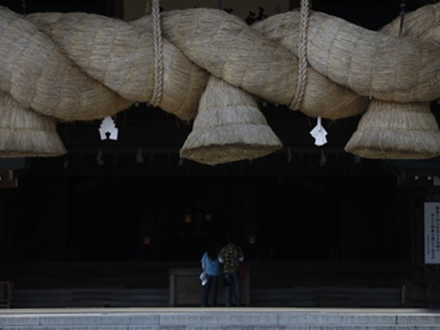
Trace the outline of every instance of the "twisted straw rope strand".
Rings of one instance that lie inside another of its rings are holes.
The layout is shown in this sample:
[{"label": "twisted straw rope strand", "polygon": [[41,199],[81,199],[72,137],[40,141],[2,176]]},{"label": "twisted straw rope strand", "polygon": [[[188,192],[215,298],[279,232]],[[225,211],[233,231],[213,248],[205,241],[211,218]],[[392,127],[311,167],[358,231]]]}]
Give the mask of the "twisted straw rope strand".
[{"label": "twisted straw rope strand", "polygon": [[[323,13],[313,13],[310,17],[307,56],[309,65],[326,78],[367,97],[372,89],[374,98],[401,102],[430,100],[440,97],[440,67],[438,46],[407,38],[395,38],[371,31]],[[90,67],[91,63],[83,63],[81,72],[71,60],[76,56],[67,47],[68,41],[62,42],[68,35],[59,35],[56,43],[28,20],[3,8],[0,11],[0,27],[7,27],[13,20],[16,27],[12,38],[6,29],[0,37],[0,43],[13,47],[1,47],[0,54],[2,70],[0,77],[0,89],[9,93],[25,106],[57,118],[82,120],[102,116],[103,112],[88,114],[91,107],[110,108],[112,112],[120,111],[131,104],[133,100],[124,99],[116,89],[106,87],[108,83],[121,82],[129,78],[119,76],[120,72],[131,73],[141,69],[137,67],[131,67],[126,59],[116,63],[111,72]],[[164,35],[187,57],[187,63],[194,62],[197,67],[221,78],[231,84],[270,101],[288,105],[295,95],[287,87],[296,86],[298,65],[289,51],[282,46],[264,37],[241,20],[217,9],[207,10],[197,8],[167,13],[161,17]],[[124,38],[113,39],[120,43],[122,53],[123,42],[137,44],[129,38],[139,38],[138,30],[149,18],[129,24],[115,20],[100,18],[105,24],[92,24],[94,33],[104,35],[113,24],[113,32],[122,29]],[[7,61],[18,54],[26,68],[26,80],[23,75],[23,65],[12,65]],[[123,53],[112,54],[114,45],[105,44],[100,48],[108,51],[111,60],[118,56],[123,60]],[[105,83],[100,79],[88,77],[84,72],[101,73],[107,79]],[[82,26],[77,35],[96,37]],[[39,87],[25,85],[37,81],[28,78],[30,73],[36,74]],[[149,59],[141,59],[137,53],[129,58],[144,63]],[[32,61],[24,63],[24,55],[33,54]],[[25,54],[21,51],[24,42],[30,50]],[[10,78],[21,74],[20,83]],[[408,57],[421,59],[409,64]],[[88,53],[88,49],[76,49],[72,51]],[[355,71],[346,73],[347,63],[351,63],[350,69]],[[251,48],[255,53],[240,53]],[[403,54],[396,54],[397,49],[403,49]],[[38,46],[37,51],[31,50],[31,46]],[[144,58],[147,45],[142,49]],[[30,41],[38,37],[39,43]],[[98,16],[90,16],[91,22]],[[130,55],[131,49],[126,49],[126,53]],[[172,68],[178,71],[183,70],[178,67]],[[62,79],[53,80],[54,75]],[[385,56],[389,50],[392,56]],[[366,53],[370,58],[361,57]],[[386,50],[378,49],[385,45]],[[146,85],[139,88],[146,90]]]},{"label": "twisted straw rope strand", "polygon": [[[105,86],[99,81],[92,79],[71,60],[65,54],[62,50],[55,46],[52,40],[29,21],[21,16],[3,7],[0,11],[0,62],[1,71],[0,76],[0,89],[8,93],[25,108],[30,108],[45,115],[56,117],[63,120],[87,120],[93,118],[100,118],[105,114],[113,114],[128,107],[132,102],[128,101]],[[97,107],[93,111],[90,110],[92,104]]]},{"label": "twisted straw rope strand", "polygon": [[[155,84],[155,77],[154,70],[158,66],[150,59],[155,58],[151,21],[140,29],[137,25],[106,17],[83,13],[36,13],[26,17],[49,37],[52,42],[51,47],[59,48],[85,72],[92,81],[101,83],[118,96],[126,99],[127,107],[134,102],[147,102],[152,103]],[[192,119],[196,114],[198,100],[207,83],[207,72],[194,65],[183,53],[168,41],[164,40],[163,47],[163,53],[164,71],[167,75],[167,85],[159,84],[163,89],[160,105],[161,109],[172,113],[184,120]],[[99,97],[89,100],[88,109],[90,118],[96,118],[97,109]],[[99,111],[100,115],[107,110],[103,108]],[[58,117],[59,113],[55,112],[53,116]]]}]

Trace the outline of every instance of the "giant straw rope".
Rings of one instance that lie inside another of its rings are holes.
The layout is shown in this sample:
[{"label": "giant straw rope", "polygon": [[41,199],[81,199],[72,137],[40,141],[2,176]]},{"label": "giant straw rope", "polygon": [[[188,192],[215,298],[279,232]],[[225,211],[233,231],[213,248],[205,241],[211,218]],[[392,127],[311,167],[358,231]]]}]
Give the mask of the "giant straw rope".
[{"label": "giant straw rope", "polygon": [[[217,89],[237,89],[246,94],[237,98],[248,102],[244,108],[232,102],[245,119],[235,114],[231,116],[231,109],[215,113],[218,122],[232,124],[233,117],[242,122],[243,134],[229,142],[227,130],[218,134],[219,142],[211,137],[204,139],[202,151],[210,154],[194,159],[203,163],[214,164],[259,157],[279,149],[281,142],[265,133],[252,140],[245,136],[257,133],[266,123],[249,97],[285,105],[312,117],[339,119],[362,114],[375,118],[379,116],[371,108],[385,108],[390,126],[382,120],[380,131],[360,147],[350,147],[347,151],[371,158],[428,158],[440,155],[440,138],[437,125],[425,105],[440,97],[440,59],[439,34],[431,31],[439,29],[440,3],[426,6],[406,15],[402,35],[396,34],[397,18],[381,31],[372,31],[333,16],[314,11],[307,12],[307,45],[305,81],[299,79],[301,13],[296,11],[275,15],[250,27],[242,19],[218,9],[194,8],[160,13],[162,77],[158,86],[153,13],[132,22],[87,13],[38,13],[24,16],[0,7],[0,97],[2,120],[0,124],[0,151],[2,156],[55,156],[65,153],[50,121],[86,121],[111,116],[130,107],[134,102],[148,102],[189,122],[201,114],[201,98],[204,93],[210,93],[211,97],[205,97],[203,106],[209,106],[209,100],[220,100]],[[40,130],[47,133],[40,146],[28,145],[25,130],[37,131],[30,122],[37,119],[42,122]],[[228,146],[242,146],[230,159],[227,155]],[[205,109],[199,123],[209,123],[210,110]],[[305,84],[298,103],[298,84]],[[256,149],[261,144],[265,152],[242,152]],[[405,130],[415,131],[409,140],[405,138]],[[253,125],[252,134],[244,125]],[[222,155],[215,159],[216,147]],[[204,127],[205,137],[212,129]],[[18,119],[29,124],[17,123]]]}]

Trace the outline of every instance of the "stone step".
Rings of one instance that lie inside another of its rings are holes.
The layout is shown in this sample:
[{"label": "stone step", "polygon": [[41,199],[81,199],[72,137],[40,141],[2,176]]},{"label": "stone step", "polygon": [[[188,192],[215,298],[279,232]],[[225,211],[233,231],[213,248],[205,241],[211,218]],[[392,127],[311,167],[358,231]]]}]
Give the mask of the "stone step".
[{"label": "stone step", "polygon": [[257,289],[251,289],[251,301],[253,307],[356,307],[379,308],[397,308],[402,306],[401,301],[401,289],[397,287],[391,288],[357,287],[310,287],[275,288]]},{"label": "stone step", "polygon": [[75,288],[53,289],[18,289],[14,291],[12,306],[14,308],[43,308],[66,307],[72,308],[79,307],[167,307],[169,298],[168,289],[151,289],[129,288],[120,288],[110,287],[108,288]]},{"label": "stone step", "polygon": [[[29,289],[17,289],[13,291],[12,308],[50,308],[67,307],[71,308],[92,307],[167,307],[169,302],[169,289],[101,287],[103,288],[73,288]],[[389,308],[402,308],[400,288],[336,287],[294,287],[290,288],[252,289],[250,293],[250,307],[344,307]],[[199,294],[197,294],[196,303],[188,306],[199,306]],[[224,301],[219,299],[220,304]],[[222,292],[218,292],[220,297]]]},{"label": "stone step", "polygon": [[126,330],[155,329],[302,329],[312,330],[337,329],[350,329],[363,330],[382,329],[429,330],[440,329],[440,311],[421,309],[324,309],[238,308],[176,308],[134,309],[104,308],[102,309],[41,309],[37,310],[13,309],[0,311],[0,329],[5,330],[19,329],[24,330],[53,329],[62,330],[85,329],[122,329]]}]

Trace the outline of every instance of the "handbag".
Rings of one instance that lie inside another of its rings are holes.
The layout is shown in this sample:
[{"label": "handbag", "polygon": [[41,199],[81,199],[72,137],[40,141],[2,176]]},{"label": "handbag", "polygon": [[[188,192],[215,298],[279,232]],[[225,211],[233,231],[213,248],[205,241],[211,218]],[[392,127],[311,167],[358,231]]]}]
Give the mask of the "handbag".
[{"label": "handbag", "polygon": [[206,285],[207,281],[208,281],[207,278],[205,271],[203,271],[199,276],[199,278],[201,281],[202,286]]}]

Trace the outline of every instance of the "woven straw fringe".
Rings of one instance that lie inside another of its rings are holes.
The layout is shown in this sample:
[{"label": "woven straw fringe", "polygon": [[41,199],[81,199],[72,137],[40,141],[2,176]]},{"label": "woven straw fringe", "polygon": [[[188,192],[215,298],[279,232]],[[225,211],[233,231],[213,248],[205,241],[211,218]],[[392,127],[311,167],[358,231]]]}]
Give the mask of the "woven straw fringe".
[{"label": "woven straw fringe", "polygon": [[241,89],[234,87],[211,75],[206,89],[201,98],[198,114],[194,122],[193,129],[180,151],[181,157],[193,160],[200,163],[212,165],[262,157],[282,148],[282,144],[268,125],[257,104],[253,97]]},{"label": "woven straw fringe", "polygon": [[57,132],[55,119],[40,115],[31,110],[24,108],[9,95],[0,91],[0,156],[5,158],[12,157],[25,157],[29,156],[40,157],[58,156],[66,153],[64,146]]},{"label": "woven straw fringe", "polygon": [[369,110],[363,115],[358,128],[345,147],[346,151],[360,156],[365,158],[380,159],[420,159],[431,158],[440,155],[440,132],[434,116],[431,111],[428,103],[394,103],[375,100],[371,102]]}]

